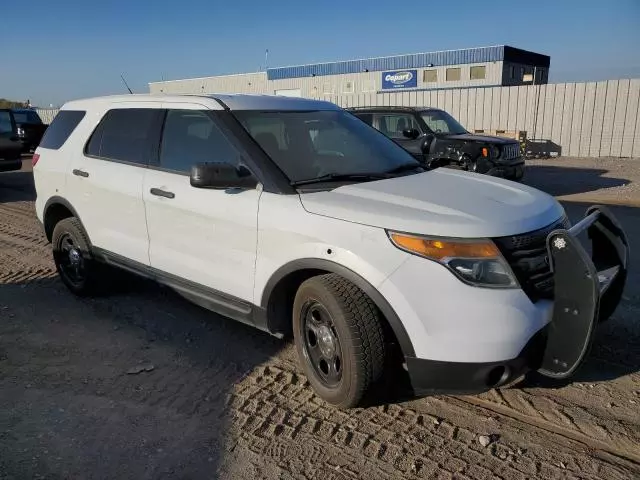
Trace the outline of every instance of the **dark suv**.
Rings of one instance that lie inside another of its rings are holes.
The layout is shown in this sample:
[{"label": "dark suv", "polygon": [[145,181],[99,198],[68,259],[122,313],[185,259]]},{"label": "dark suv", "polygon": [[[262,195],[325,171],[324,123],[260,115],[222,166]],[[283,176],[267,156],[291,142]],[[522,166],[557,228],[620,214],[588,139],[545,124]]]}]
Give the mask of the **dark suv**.
[{"label": "dark suv", "polygon": [[360,107],[347,109],[363,121],[377,129],[402,146],[429,169],[446,166],[502,177],[513,180],[521,180],[524,172],[524,162],[518,142],[507,138],[475,135],[470,133],[448,113],[440,109],[425,107],[385,107]]},{"label": "dark suv", "polygon": [[16,123],[11,109],[0,109],[0,172],[20,170],[22,166],[21,155],[22,146],[18,137]]}]

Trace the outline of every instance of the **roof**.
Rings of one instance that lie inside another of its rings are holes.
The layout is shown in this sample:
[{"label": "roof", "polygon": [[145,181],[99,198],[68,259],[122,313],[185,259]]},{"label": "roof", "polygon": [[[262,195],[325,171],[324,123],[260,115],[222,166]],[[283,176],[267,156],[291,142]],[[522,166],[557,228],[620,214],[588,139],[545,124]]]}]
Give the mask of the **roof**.
[{"label": "roof", "polygon": [[210,95],[223,103],[231,110],[336,110],[340,108],[336,105],[326,101],[301,98],[269,95],[231,94]]},{"label": "roof", "polygon": [[508,46],[494,46],[401,55],[333,62],[281,67],[267,69],[267,79],[273,80],[314,76],[320,76],[366,72],[371,71],[401,70],[416,68],[473,63],[484,63],[496,61],[506,61],[549,68],[550,62],[549,56],[523,50]]},{"label": "roof", "polygon": [[364,112],[369,111],[373,112],[384,111],[400,111],[417,112],[429,110],[441,110],[434,107],[424,106],[420,107],[418,106],[413,107],[405,106],[372,106],[370,107],[354,107],[346,108],[347,111],[358,112]]},{"label": "roof", "polygon": [[89,105],[105,105],[128,102],[164,102],[168,103],[191,102],[201,103],[211,109],[248,110],[335,110],[340,108],[336,105],[326,101],[270,95],[246,94],[218,94],[196,95],[186,94],[182,95],[168,94],[131,94],[129,95],[117,95],[98,97],[72,101],[65,104],[62,109],[85,108]]}]

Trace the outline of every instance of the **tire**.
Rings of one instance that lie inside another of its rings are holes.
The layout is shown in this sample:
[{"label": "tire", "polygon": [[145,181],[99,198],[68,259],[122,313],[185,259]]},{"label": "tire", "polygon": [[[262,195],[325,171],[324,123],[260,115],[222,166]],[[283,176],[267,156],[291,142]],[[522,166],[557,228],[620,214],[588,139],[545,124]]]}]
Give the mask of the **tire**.
[{"label": "tire", "polygon": [[[336,274],[327,274],[310,278],[301,285],[295,297],[293,311],[293,334],[299,360],[313,389],[322,399],[339,408],[350,408],[359,405],[369,389],[382,376],[385,360],[385,349],[381,315],[373,301],[358,287]],[[335,360],[329,360],[332,351],[336,353]]]},{"label": "tire", "polygon": [[[70,291],[79,296],[87,296],[95,294],[102,290],[103,285],[100,276],[100,266],[91,256],[90,242],[82,226],[77,218],[71,217],[62,220],[55,225],[52,236],[53,257],[60,278]],[[79,258],[74,262],[77,254]],[[74,267],[79,264],[79,269]]]}]

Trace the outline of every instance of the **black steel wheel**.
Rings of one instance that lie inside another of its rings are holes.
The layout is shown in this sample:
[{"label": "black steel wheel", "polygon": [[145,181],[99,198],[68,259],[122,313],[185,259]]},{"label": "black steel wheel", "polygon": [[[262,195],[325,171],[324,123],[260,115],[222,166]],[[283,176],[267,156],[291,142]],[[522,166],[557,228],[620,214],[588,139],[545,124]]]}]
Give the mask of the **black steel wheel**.
[{"label": "black steel wheel", "polygon": [[91,254],[89,240],[80,222],[76,218],[72,217],[61,220],[55,225],[52,237],[53,257],[59,275],[64,284],[74,293],[81,296],[97,293],[102,283],[98,272],[99,266],[94,260]]},{"label": "black steel wheel", "polygon": [[334,323],[329,312],[322,304],[315,300],[309,300],[303,307],[302,317],[304,338],[304,352],[306,360],[310,363],[316,374],[326,387],[332,388],[338,386],[342,378],[342,360],[343,356],[338,335],[335,329]]},{"label": "black steel wheel", "polygon": [[293,333],[299,360],[314,391],[327,402],[340,408],[348,408],[356,406],[361,402],[369,389],[381,376],[385,359],[385,348],[381,314],[370,298],[359,288],[338,275],[328,274],[307,279],[299,288],[294,301],[293,312]]},{"label": "black steel wheel", "polygon": [[85,280],[85,262],[82,251],[78,243],[72,235],[68,233],[64,233],[60,239],[60,248],[58,252],[58,261],[60,269],[60,275],[64,276],[66,280],[76,286],[82,285]]}]

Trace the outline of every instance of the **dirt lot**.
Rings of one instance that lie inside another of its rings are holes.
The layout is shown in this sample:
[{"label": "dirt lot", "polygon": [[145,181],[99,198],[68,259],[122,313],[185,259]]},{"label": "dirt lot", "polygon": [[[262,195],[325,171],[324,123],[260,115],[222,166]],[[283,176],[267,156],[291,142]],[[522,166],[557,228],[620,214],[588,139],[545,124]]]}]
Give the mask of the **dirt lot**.
[{"label": "dirt lot", "polygon": [[[455,478],[460,479],[506,479],[543,478],[628,479],[640,477],[640,262],[635,259],[624,300],[612,321],[600,328],[589,360],[571,384],[556,388],[528,383],[478,396],[434,397],[341,412],[328,407],[315,397],[295,361],[292,345],[195,307],[165,289],[141,281],[107,298],[81,300],[71,296],[57,279],[46,240],[42,236],[34,214],[32,175],[27,171],[0,174],[0,479],[116,478],[371,479]],[[531,162],[525,181],[559,196],[574,221],[593,202],[609,203],[627,229],[633,250],[640,248],[640,160],[586,160],[562,158]],[[478,440],[485,434],[492,442],[485,448]]]}]

